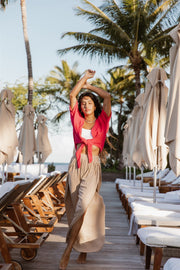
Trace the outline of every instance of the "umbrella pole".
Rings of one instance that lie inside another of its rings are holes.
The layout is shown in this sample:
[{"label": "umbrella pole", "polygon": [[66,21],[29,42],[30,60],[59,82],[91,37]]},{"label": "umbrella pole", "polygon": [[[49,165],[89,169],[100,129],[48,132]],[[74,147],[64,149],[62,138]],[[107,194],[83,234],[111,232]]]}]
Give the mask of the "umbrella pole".
[{"label": "umbrella pole", "polygon": [[126,181],[128,178],[128,166],[126,164]]},{"label": "umbrella pole", "polygon": [[126,181],[128,178],[128,168],[127,164],[125,168],[126,170]]},{"label": "umbrella pole", "polygon": [[39,177],[41,174],[41,163],[39,163]]},{"label": "umbrella pole", "polygon": [[41,167],[40,156],[40,152],[38,150],[38,156],[39,170],[39,175],[41,175]]},{"label": "umbrella pole", "polygon": [[131,181],[131,166],[129,166],[129,181]]},{"label": "umbrella pole", "polygon": [[8,164],[4,164],[6,165],[5,178],[6,182],[8,178]]},{"label": "umbrella pole", "polygon": [[[158,151],[157,155],[158,153],[158,163],[160,168],[162,168],[161,164],[160,163],[160,155],[161,147],[159,147]],[[159,188],[161,185],[161,178],[159,176]]]},{"label": "umbrella pole", "polygon": [[135,186],[136,172],[136,167],[134,165],[133,170],[133,185]]},{"label": "umbrella pole", "polygon": [[25,166],[25,180],[27,180],[27,163]]},{"label": "umbrella pole", "polygon": [[141,192],[143,192],[143,166],[141,166]]},{"label": "umbrella pole", "polygon": [[4,184],[5,178],[5,173],[4,175],[5,171],[5,163],[3,163],[2,166],[2,184]]},{"label": "umbrella pole", "polygon": [[153,203],[156,203],[156,190],[157,176],[157,166],[155,166],[154,169],[154,190],[153,199]]},{"label": "umbrella pole", "polygon": [[158,164],[157,160],[158,162],[157,158],[158,150],[156,147],[155,153],[156,163],[155,161],[156,166],[154,168],[154,186],[153,199],[153,203],[156,203],[156,192],[157,178],[157,168],[158,165],[157,162]]}]

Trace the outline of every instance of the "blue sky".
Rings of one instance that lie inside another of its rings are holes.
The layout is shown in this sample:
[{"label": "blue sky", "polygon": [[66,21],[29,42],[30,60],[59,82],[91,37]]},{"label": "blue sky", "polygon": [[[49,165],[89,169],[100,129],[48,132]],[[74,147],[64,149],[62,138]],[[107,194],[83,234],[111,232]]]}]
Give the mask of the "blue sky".
[{"label": "blue sky", "polygon": [[[75,61],[78,61],[78,71],[82,72],[89,68],[96,70],[96,78],[106,74],[107,69],[118,64],[114,62],[110,66],[96,59],[91,60],[87,56],[86,58],[72,53],[60,58],[57,54],[58,49],[74,45],[76,41],[67,38],[61,39],[61,35],[67,31],[82,31],[87,32],[93,28],[84,18],[76,16],[74,9],[77,6],[82,6],[81,0],[68,0],[64,1],[60,0],[26,0],[27,10],[27,23],[32,59],[34,81],[45,77],[48,75],[49,71],[53,69],[55,65],[61,65],[61,59],[66,60],[71,67]],[[8,83],[14,84],[17,81],[27,81],[27,63],[22,28],[20,4],[20,0],[18,0],[14,3],[9,4],[5,11],[0,11],[0,90]],[[72,154],[73,147],[72,128],[63,123],[58,134],[54,134],[52,130],[49,130],[49,138],[54,152],[48,157],[47,161],[52,162],[69,162]],[[91,0],[91,2],[98,6],[102,4],[103,0]]]},{"label": "blue sky", "polygon": [[[62,58],[66,60],[70,66],[77,60],[79,64],[78,70],[81,72],[88,68],[91,68],[96,70],[98,76],[104,75],[107,69],[115,65],[113,62],[110,66],[95,59],[92,60],[88,57],[84,57],[71,53],[61,57],[57,55],[57,50],[66,47],[71,46],[76,43],[73,39],[67,38],[61,39],[62,34],[67,31],[82,31],[87,32],[93,27],[85,19],[76,15],[74,9],[77,6],[82,6],[81,0],[70,0],[66,1],[54,0],[49,1],[45,0],[27,0],[27,18],[28,32],[32,57],[33,73],[35,80],[45,77],[55,65],[60,65]],[[21,80],[26,81],[27,77],[27,66],[24,42],[23,37],[20,6],[19,0],[9,5],[4,12],[0,12],[0,25],[4,27],[0,27],[0,87],[7,82],[13,83],[17,80]],[[92,2],[98,6],[104,2],[101,0],[92,0]]]}]

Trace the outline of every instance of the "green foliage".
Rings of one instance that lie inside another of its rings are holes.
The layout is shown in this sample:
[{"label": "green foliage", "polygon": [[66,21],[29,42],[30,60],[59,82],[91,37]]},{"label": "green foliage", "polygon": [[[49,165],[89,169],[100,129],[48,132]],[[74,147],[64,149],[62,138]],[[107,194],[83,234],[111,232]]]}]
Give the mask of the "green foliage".
[{"label": "green foliage", "polygon": [[54,163],[50,163],[52,164],[48,164],[48,173],[55,171],[55,168]]},{"label": "green foliage", "polygon": [[113,159],[109,158],[108,158],[106,162],[106,164],[101,163],[103,164],[101,164],[102,170],[102,171],[111,172],[118,172],[120,170],[119,165],[119,160],[114,161]]},{"label": "green foliage", "polygon": [[[24,107],[27,103],[28,102],[27,98],[28,94],[28,90],[26,85],[22,83],[19,83],[13,86],[9,87],[8,87],[12,92],[14,96],[12,100],[13,105],[15,106],[16,114],[16,125],[19,125],[22,121],[23,116],[23,112],[22,112]],[[33,103],[33,107],[34,107],[36,112],[38,113],[42,113],[42,109],[47,103],[47,95],[45,94],[40,94],[37,90],[38,86],[39,88],[39,84],[37,81],[34,86]],[[44,113],[46,112],[44,111],[43,111]]]},{"label": "green foliage", "polygon": [[76,61],[72,67],[71,69],[70,67],[66,61],[62,60],[61,62],[61,66],[55,66],[54,70],[51,71],[49,76],[46,78],[44,86],[39,92],[39,93],[48,95],[51,100],[51,108],[54,112],[55,114],[53,117],[52,122],[56,124],[58,122],[65,116],[68,111],[69,113],[69,96],[70,92],[80,78],[81,74],[76,70],[78,65]]},{"label": "green foliage", "polygon": [[[71,51],[77,52],[92,57],[97,57],[102,61],[112,62],[115,59],[129,61],[129,68],[134,71],[137,95],[138,93],[139,95],[141,86],[140,77],[141,76],[147,75],[147,68],[149,64],[151,64],[155,57],[159,60],[164,59],[166,66],[168,62],[169,50],[172,44],[172,40],[168,34],[171,29],[175,26],[180,19],[180,0],[161,0],[157,1],[133,0],[120,0],[116,2],[115,0],[105,0],[101,6],[102,7],[97,7],[88,0],[83,0],[82,2],[86,8],[80,7],[77,8],[77,15],[82,17],[89,21],[94,27],[89,33],[83,32],[67,32],[61,36],[63,37],[73,37],[77,43],[76,45],[66,48],[58,50],[59,55],[63,55]],[[164,65],[161,60],[158,63]]]},{"label": "green foliage", "polygon": [[27,104],[27,93],[28,91],[25,85],[21,83],[18,83],[18,84],[12,87],[9,87],[9,88],[13,93],[14,94],[14,98],[13,98],[12,102],[15,107],[16,111],[22,111],[24,106]]}]

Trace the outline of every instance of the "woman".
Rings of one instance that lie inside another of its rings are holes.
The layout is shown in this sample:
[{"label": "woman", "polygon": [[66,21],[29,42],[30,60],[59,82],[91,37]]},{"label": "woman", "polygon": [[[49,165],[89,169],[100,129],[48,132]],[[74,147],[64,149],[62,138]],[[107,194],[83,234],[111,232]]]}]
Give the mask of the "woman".
[{"label": "woman", "polygon": [[[111,96],[105,91],[88,83],[87,80],[94,77],[96,71],[87,70],[82,78],[78,82],[72,90],[70,94],[70,110],[71,120],[73,127],[73,133],[76,152],[69,165],[68,175],[65,198],[66,210],[69,227],[66,240],[67,242],[67,246],[61,258],[59,269],[64,270],[67,266],[72,248],[80,252],[77,263],[86,263],[86,256],[87,252],[95,252],[101,249],[104,243],[105,231],[105,209],[103,199],[98,193],[101,183],[101,169],[99,155],[103,148],[109,126],[109,122],[111,115]],[[96,96],[91,92],[93,92],[103,98],[103,107],[101,110],[101,107]],[[82,88],[90,90],[80,95],[78,102],[76,98]]]}]

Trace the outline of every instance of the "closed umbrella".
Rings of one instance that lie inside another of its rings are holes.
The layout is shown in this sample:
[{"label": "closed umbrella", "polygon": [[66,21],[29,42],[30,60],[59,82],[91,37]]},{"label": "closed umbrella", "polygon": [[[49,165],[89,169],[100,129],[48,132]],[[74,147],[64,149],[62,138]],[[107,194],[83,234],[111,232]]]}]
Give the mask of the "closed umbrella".
[{"label": "closed umbrella", "polygon": [[[141,148],[140,141],[138,141],[139,133],[141,127],[143,116],[143,111],[144,97],[144,93],[142,93],[138,95],[135,100],[135,106],[133,110],[132,116],[133,120],[133,125],[132,132],[133,136],[131,142],[131,158],[136,165],[141,169],[141,191],[143,191],[143,169],[146,165],[144,160],[143,159],[141,151]],[[134,182],[135,185],[135,180]],[[135,179],[135,177],[133,178]]]},{"label": "closed umbrella", "polygon": [[173,39],[175,41],[175,45],[172,46],[170,50],[170,90],[168,102],[167,116],[165,134],[165,139],[166,143],[169,147],[169,160],[170,166],[173,171],[176,175],[180,175],[180,23],[178,26],[173,29],[170,33],[170,35]]},{"label": "closed umbrella", "polygon": [[131,156],[134,163],[140,168],[144,165],[145,167],[145,163],[142,157],[140,142],[139,140],[138,142],[139,132],[141,127],[143,116],[143,111],[144,97],[144,93],[142,93],[138,95],[135,100],[135,106],[133,112],[133,138],[131,144]]},{"label": "closed umbrella", "polygon": [[[37,119],[38,127],[38,131],[37,138],[36,143],[37,141],[37,148],[38,160],[39,164],[44,163],[48,156],[51,154],[52,150],[48,136],[48,129],[46,125],[46,122],[47,118],[43,115],[39,115]],[[41,165],[40,168],[41,170]],[[41,173],[40,171],[39,173]]]},{"label": "closed umbrella", "polygon": [[123,163],[126,169],[126,181],[128,178],[128,162],[127,151],[128,135],[128,124],[126,123],[123,128],[123,152],[122,150]]},{"label": "closed umbrella", "polygon": [[[11,101],[13,97],[13,93],[9,89],[5,89],[1,91],[1,95],[0,118],[0,164],[5,164],[5,163],[9,164],[14,161],[14,157],[16,153],[16,147],[18,146],[18,142],[17,135],[15,127],[15,109]],[[4,172],[2,177],[4,182]]]},{"label": "closed umbrella", "polygon": [[33,159],[36,149],[36,144],[34,127],[33,122],[34,124],[34,108],[30,105],[26,105],[23,110],[24,115],[23,116],[23,123],[20,130],[19,139],[19,146],[18,148],[22,155],[22,163],[26,165],[28,164],[32,164],[33,163]]},{"label": "closed umbrella", "polygon": [[[130,144],[129,146],[131,134],[131,129],[132,117],[128,117],[130,118],[126,121],[125,127],[124,125],[123,136],[123,149],[122,153],[123,157],[123,162],[126,168],[126,179],[128,178],[128,167],[129,165],[129,169],[132,165],[132,161],[130,159]],[[129,175],[129,180],[130,178],[130,177]],[[130,171],[129,173],[130,174]]]},{"label": "closed umbrella", "polygon": [[147,81],[145,89],[144,102],[144,107],[143,109],[144,115],[139,136],[139,143],[141,146],[141,150],[143,159],[147,164],[150,170],[154,169],[154,176],[155,174],[154,183],[154,202],[156,199],[156,171],[157,167],[162,170],[166,168],[167,162],[166,153],[167,155],[167,147],[165,144],[165,139],[164,134],[166,118],[166,107],[167,103],[168,89],[165,84],[165,81],[167,78],[166,72],[161,68],[154,68],[147,77],[148,81]]}]

